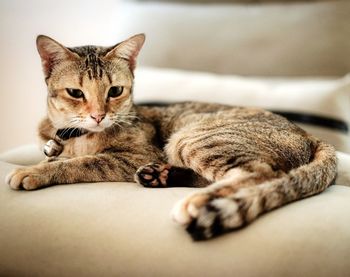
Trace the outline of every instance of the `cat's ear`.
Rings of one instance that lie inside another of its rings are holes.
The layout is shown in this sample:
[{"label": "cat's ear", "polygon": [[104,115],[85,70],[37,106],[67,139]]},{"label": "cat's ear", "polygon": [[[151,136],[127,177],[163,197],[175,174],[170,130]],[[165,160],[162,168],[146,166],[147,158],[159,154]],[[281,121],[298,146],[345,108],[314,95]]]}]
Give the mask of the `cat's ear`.
[{"label": "cat's ear", "polygon": [[130,70],[132,71],[135,69],[137,57],[144,43],[145,39],[145,35],[143,34],[137,34],[122,42],[113,47],[105,56],[106,59],[114,59],[121,58],[127,60],[129,63]]},{"label": "cat's ear", "polygon": [[61,61],[69,59],[73,59],[78,58],[78,55],[69,50],[65,47],[56,41],[48,37],[43,35],[39,35],[36,40],[37,48],[41,58],[43,70],[46,78],[49,77],[54,65],[55,65]]}]

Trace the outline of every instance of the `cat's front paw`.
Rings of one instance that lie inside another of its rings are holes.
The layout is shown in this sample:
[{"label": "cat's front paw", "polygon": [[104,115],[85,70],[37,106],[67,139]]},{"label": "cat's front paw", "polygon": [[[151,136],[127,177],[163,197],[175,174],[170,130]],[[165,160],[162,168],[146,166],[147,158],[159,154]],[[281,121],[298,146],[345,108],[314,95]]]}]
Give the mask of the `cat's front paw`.
[{"label": "cat's front paw", "polygon": [[239,228],[244,226],[256,217],[259,213],[260,204],[256,195],[242,191],[234,194],[229,197],[214,197],[209,193],[196,193],[178,202],[174,207],[172,211],[172,216],[175,221],[186,227],[187,232],[191,235],[194,240],[205,240],[219,235],[231,230]]},{"label": "cat's front paw", "polygon": [[21,189],[28,190],[33,190],[44,186],[47,185],[48,181],[46,177],[47,171],[46,174],[42,172],[39,168],[35,167],[27,167],[25,168],[19,168],[14,170],[10,173],[7,175],[5,180],[6,182],[12,189],[17,190]]},{"label": "cat's front paw", "polygon": [[144,166],[140,167],[137,171],[135,175],[135,181],[140,184],[146,187],[166,187],[167,185],[168,174],[170,169],[171,169],[171,165],[167,164],[155,163],[151,163]]}]

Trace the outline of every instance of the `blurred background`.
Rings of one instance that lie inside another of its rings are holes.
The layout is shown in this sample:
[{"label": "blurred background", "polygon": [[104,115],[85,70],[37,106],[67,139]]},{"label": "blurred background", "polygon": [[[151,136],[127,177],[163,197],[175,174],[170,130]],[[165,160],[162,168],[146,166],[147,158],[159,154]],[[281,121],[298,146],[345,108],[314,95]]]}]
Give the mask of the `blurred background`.
[{"label": "blurred background", "polygon": [[0,117],[1,123],[0,152],[15,146],[36,142],[36,128],[46,109],[46,90],[39,57],[35,45],[36,35],[43,34],[50,36],[67,46],[74,46],[90,44],[101,45],[112,45],[136,33],[143,32],[147,34],[147,40],[139,61],[140,65],[212,72],[219,74],[232,74],[250,76],[279,77],[304,77],[335,78],[343,76],[350,71],[350,1],[338,0],[299,0],[273,0],[181,1],[172,1],[72,0],[53,1],[49,0],[0,0],[0,81],[1,85],[0,98]]}]

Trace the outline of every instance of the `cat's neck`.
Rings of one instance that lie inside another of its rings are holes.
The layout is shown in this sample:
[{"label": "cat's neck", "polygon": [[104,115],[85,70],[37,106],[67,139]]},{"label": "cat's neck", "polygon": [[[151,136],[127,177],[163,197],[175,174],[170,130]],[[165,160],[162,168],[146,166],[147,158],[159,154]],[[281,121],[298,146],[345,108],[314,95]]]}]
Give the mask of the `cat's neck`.
[{"label": "cat's neck", "polygon": [[82,136],[88,133],[89,133],[89,131],[85,129],[79,128],[65,128],[61,129],[58,129],[55,135],[56,138],[64,141],[70,139],[70,138],[74,138]]},{"label": "cat's neck", "polygon": [[62,141],[69,140],[67,139],[78,137],[86,134],[90,132],[89,131],[81,128],[56,128],[48,117],[45,117],[41,122],[38,129],[40,139],[44,141],[47,141],[52,139]]}]

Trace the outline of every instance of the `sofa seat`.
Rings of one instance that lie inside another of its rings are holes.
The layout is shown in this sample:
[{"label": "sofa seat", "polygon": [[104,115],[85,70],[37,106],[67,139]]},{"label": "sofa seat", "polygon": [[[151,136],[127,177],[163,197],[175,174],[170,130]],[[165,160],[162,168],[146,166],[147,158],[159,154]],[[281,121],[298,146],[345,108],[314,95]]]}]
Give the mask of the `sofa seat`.
[{"label": "sofa seat", "polygon": [[[248,227],[208,241],[194,242],[181,226],[174,223],[170,217],[170,211],[174,203],[195,189],[185,188],[148,189],[134,183],[91,183],[54,186],[35,191],[13,191],[4,183],[5,175],[20,163],[18,158],[25,153],[25,163],[35,162],[42,156],[34,146],[26,146],[16,150],[0,155],[0,243],[0,276],[350,276],[350,189],[347,185],[347,178],[339,178],[336,184],[319,195],[293,203],[262,216]],[[338,153],[340,172],[350,167],[350,155]]]}]

